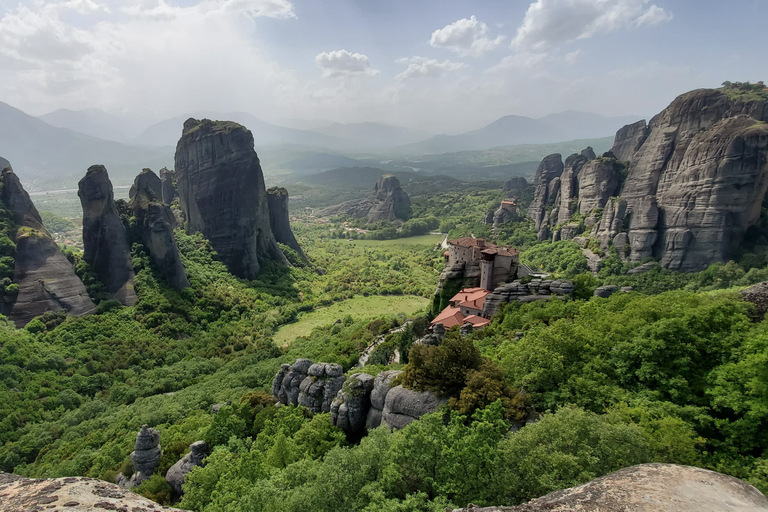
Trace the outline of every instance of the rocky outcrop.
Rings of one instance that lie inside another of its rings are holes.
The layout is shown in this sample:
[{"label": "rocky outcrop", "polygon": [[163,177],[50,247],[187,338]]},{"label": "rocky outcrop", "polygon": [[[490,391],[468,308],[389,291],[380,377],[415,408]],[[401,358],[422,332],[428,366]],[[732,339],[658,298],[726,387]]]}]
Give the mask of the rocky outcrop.
[{"label": "rocky outcrop", "polygon": [[151,477],[159,464],[162,453],[162,449],[160,443],[160,435],[158,431],[143,424],[137,436],[134,450],[130,455],[134,471],[133,475],[128,479],[123,474],[118,475],[117,483],[122,487],[127,488],[131,488],[137,486]]},{"label": "rocky outcrop", "polygon": [[366,373],[359,373],[353,375],[346,381],[333,402],[331,408],[331,423],[349,435],[358,435],[364,432],[370,404],[370,396],[374,386],[374,377]]},{"label": "rocky outcrop", "polygon": [[607,285],[603,286],[597,287],[593,293],[595,297],[607,298],[619,291],[619,287],[615,285]]},{"label": "rocky outcrop", "polygon": [[143,497],[125,490],[116,485],[93,478],[79,477],[70,477],[50,479],[30,479],[7,473],[0,473],[0,507],[3,512],[27,512],[36,511],[69,512],[116,511],[151,512],[182,512],[178,509],[165,507]]},{"label": "rocky outcrop", "polygon": [[159,171],[159,175],[161,182],[161,192],[162,202],[168,205],[171,205],[173,201],[178,195],[176,188],[174,172],[164,167]]},{"label": "rocky outcrop", "polygon": [[600,512],[768,512],[768,499],[752,485],[733,477],[700,468],[667,464],[643,464],[623,469],[579,486],[554,492],[516,507],[476,507],[471,505],[464,509],[454,509],[455,512]]},{"label": "rocky outcrop", "polygon": [[232,274],[245,279],[254,279],[260,272],[259,258],[272,259],[288,266],[288,262],[280,250],[271,229],[267,194],[260,162],[254,148],[254,139],[250,131],[237,123],[189,119],[184,124],[182,136],[177,146],[175,157],[175,169],[181,209],[187,222],[189,233],[201,232],[209,241]]},{"label": "rocky outcrop", "polygon": [[486,296],[483,306],[482,317],[491,318],[498,310],[501,304],[508,303],[513,301],[528,302],[570,297],[575,289],[575,285],[572,281],[559,279],[557,280],[535,279],[527,283],[518,280],[499,286]]},{"label": "rocky outcrop", "polygon": [[64,255],[43,225],[40,215],[15,174],[6,168],[2,173],[2,194],[0,198],[12,217],[16,228],[14,239],[16,246],[14,253],[15,264],[13,280],[20,288],[15,302],[11,304],[3,304],[3,313],[19,327],[26,325],[31,319],[48,311],[64,310],[71,315],[83,315],[95,311],[95,305],[91,300],[84,285],[75,273],[73,265]]},{"label": "rocky outcrop", "polygon": [[527,181],[524,177],[513,177],[504,183],[503,188],[503,193],[505,198],[514,198],[529,188],[529,185]]},{"label": "rocky outcrop", "polygon": [[134,275],[131,254],[131,247],[126,229],[121,219],[115,203],[113,189],[107,170],[103,165],[93,165],[87,171],[86,175],[79,182],[78,194],[83,210],[83,229],[84,259],[93,269],[108,292],[124,305],[131,306],[136,302],[136,294],[134,290]]},{"label": "rocky outcrop", "polygon": [[381,425],[387,396],[392,386],[393,381],[403,372],[398,370],[388,370],[378,374],[374,380],[373,387],[369,398],[370,408],[368,411],[365,424],[366,429],[374,429]]},{"label": "rocky outcrop", "polygon": [[272,392],[279,402],[285,405],[301,405],[316,413],[326,413],[331,411],[331,404],[346,380],[343,369],[340,365],[333,363],[313,363],[308,359],[297,359],[293,365],[283,364],[273,380],[272,387]]},{"label": "rocky outcrop", "polygon": [[762,282],[741,291],[740,293],[743,300],[754,304],[753,319],[758,322],[763,320],[768,309],[768,282]]},{"label": "rocky outcrop", "polygon": [[187,474],[192,471],[195,467],[202,466],[204,458],[208,455],[210,448],[204,441],[198,441],[190,445],[190,452],[172,466],[167,472],[165,478],[166,482],[172,487],[177,496],[183,495],[183,491],[182,487]]},{"label": "rocky outcrop", "polygon": [[386,396],[381,422],[391,429],[402,429],[410,423],[423,415],[435,412],[439,407],[447,402],[447,398],[440,397],[428,391],[423,392],[419,392],[399,386],[390,389]]},{"label": "rocky outcrop", "polygon": [[340,215],[358,218],[366,218],[369,223],[382,221],[397,222],[407,220],[411,215],[411,208],[410,199],[402,188],[398,179],[390,174],[381,177],[374,187],[374,194],[368,198],[353,200],[319,210],[315,213],[321,217]]},{"label": "rocky outcrop", "polygon": [[176,220],[169,206],[162,202],[162,184],[160,179],[151,169],[144,169],[135,179],[132,189],[131,207],[135,216],[137,229],[142,242],[150,254],[155,264],[170,286],[178,290],[188,287],[189,283],[180,256],[173,232],[176,226]]},{"label": "rocky outcrop", "polygon": [[511,201],[502,201],[501,205],[498,208],[493,214],[492,223],[494,229],[497,229],[503,224],[519,220],[519,218],[516,204]]},{"label": "rocky outcrop", "polygon": [[267,190],[270,220],[270,226],[277,242],[281,243],[290,247],[299,253],[301,257],[306,259],[306,256],[297,241],[291,229],[288,205],[289,199],[288,191],[284,188],[280,187],[274,187]]},{"label": "rocky outcrop", "polygon": [[[701,270],[711,263],[729,260],[739,248],[746,230],[758,222],[768,183],[768,99],[744,101],[730,97],[720,90],[705,89],[682,94],[646,125],[644,121],[626,126],[617,132],[613,149],[599,158],[591,159],[577,175],[578,194],[565,193],[566,172],[557,177],[556,154],[544,160],[537,175],[535,200],[529,211],[541,239],[549,238],[572,213],[563,206],[578,204],[578,212],[584,219],[584,230],[599,243],[604,251],[613,245],[621,257],[636,263],[653,256],[663,267],[684,272]],[[560,202],[552,196],[561,193]]]}]

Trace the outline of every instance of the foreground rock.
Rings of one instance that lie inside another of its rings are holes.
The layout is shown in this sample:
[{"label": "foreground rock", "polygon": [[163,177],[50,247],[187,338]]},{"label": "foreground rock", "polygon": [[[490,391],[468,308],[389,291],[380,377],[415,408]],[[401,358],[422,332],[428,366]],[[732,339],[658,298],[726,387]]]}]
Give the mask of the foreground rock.
[{"label": "foreground rock", "polygon": [[580,486],[555,492],[516,507],[497,507],[456,509],[454,512],[594,512],[756,512],[768,511],[768,499],[754,487],[736,478],[700,468],[662,464],[644,464],[626,468]]},{"label": "foreground rock", "polygon": [[41,511],[64,512],[109,511],[151,512],[170,511],[179,511],[179,509],[165,507],[136,494],[123,490],[119,486],[93,478],[73,477],[50,479],[30,479],[11,474],[0,472],[0,509],[4,512],[22,512]]},{"label": "foreground rock", "polygon": [[359,373],[351,376],[332,403],[331,414],[331,423],[350,435],[362,434],[366,426],[366,421],[370,407],[370,396],[374,386],[374,377],[366,373]]},{"label": "foreground rock", "polygon": [[135,179],[132,189],[131,207],[135,216],[137,229],[142,242],[150,254],[155,264],[171,287],[180,290],[190,285],[183,266],[173,232],[176,227],[176,220],[169,206],[162,201],[162,183],[159,177],[149,169],[144,169]]},{"label": "foreground rock", "polygon": [[560,155],[550,155],[542,161],[535,179],[536,192],[527,215],[533,220],[540,239],[569,239],[583,232],[597,240],[604,252],[613,246],[621,257],[637,263],[649,257],[657,259],[663,267],[685,272],[702,270],[711,263],[728,260],[736,254],[747,230],[758,222],[768,183],[768,99],[743,100],[731,98],[720,90],[702,89],[681,95],[647,124],[643,121],[625,127],[617,132],[613,149],[599,157],[592,154],[570,155],[563,165]]},{"label": "foreground rock", "polygon": [[275,376],[272,387],[273,395],[284,405],[302,405],[314,413],[327,413],[331,411],[331,404],[346,380],[343,369],[340,365],[331,363],[313,363],[308,359],[297,359],[293,365],[283,364],[280,371]]},{"label": "foreground rock", "polygon": [[176,148],[175,169],[181,209],[188,224],[187,231],[191,233],[200,232],[208,239],[230,272],[244,279],[254,279],[260,272],[259,258],[271,259],[289,265],[279,248],[271,229],[267,193],[259,160],[254,148],[253,134],[244,127],[232,122],[188,119],[184,124],[182,136]]},{"label": "foreground rock", "polygon": [[203,441],[198,441],[190,445],[190,453],[187,454],[170,468],[166,474],[165,478],[167,483],[173,488],[177,496],[184,494],[182,488],[186,475],[196,467],[202,466],[203,460],[208,454],[210,450],[208,445]]},{"label": "foreground rock", "polygon": [[89,168],[84,178],[80,179],[78,193],[83,210],[83,237],[84,251],[83,258],[93,269],[108,292],[124,305],[131,306],[135,303],[137,298],[134,288],[134,275],[131,254],[131,249],[126,229],[121,220],[114,198],[113,187],[106,168],[102,165],[94,165]]},{"label": "foreground rock", "polygon": [[359,218],[366,218],[369,223],[382,221],[399,222],[407,220],[411,215],[411,205],[409,197],[401,187],[399,180],[395,176],[386,175],[381,177],[374,187],[374,194],[367,198],[350,201],[319,210],[316,215],[323,217],[328,216],[341,215]]},{"label": "foreground rock", "polygon": [[439,397],[429,391],[419,392],[399,386],[390,389],[386,396],[381,423],[392,429],[396,428],[400,430],[423,415],[435,412],[439,407],[448,402],[447,398]]},{"label": "foreground rock", "polygon": [[14,254],[15,262],[13,281],[19,286],[18,296],[12,304],[3,303],[3,313],[19,327],[23,327],[33,318],[46,312],[63,310],[72,315],[83,315],[95,311],[95,305],[90,298],[84,285],[75,273],[73,265],[64,255],[43,225],[40,215],[15,174],[6,168],[2,173],[2,205],[9,211],[17,230],[14,239],[16,246]]},{"label": "foreground rock", "polygon": [[306,259],[306,256],[295,238],[290,225],[290,219],[288,206],[289,196],[288,192],[285,188],[279,187],[274,187],[267,191],[268,197],[270,224],[273,233],[277,242],[281,243],[290,247],[299,253],[301,257]]},{"label": "foreground rock", "polygon": [[144,481],[150,478],[159,464],[162,453],[162,449],[160,443],[160,435],[158,431],[144,424],[137,435],[134,450],[130,455],[134,471],[133,475],[128,479],[122,474],[118,475],[117,482],[121,487],[130,488],[140,485]]}]

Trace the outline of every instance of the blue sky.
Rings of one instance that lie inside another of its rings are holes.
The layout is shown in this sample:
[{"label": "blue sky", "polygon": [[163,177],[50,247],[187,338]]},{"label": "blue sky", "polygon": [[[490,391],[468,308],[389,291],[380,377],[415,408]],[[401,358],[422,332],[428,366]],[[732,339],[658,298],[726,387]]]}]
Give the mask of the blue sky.
[{"label": "blue sky", "polygon": [[60,108],[100,108],[108,112],[161,118],[202,110],[245,111],[267,120],[319,119],[343,122],[378,121],[443,132],[460,132],[508,114],[539,116],[570,109],[596,112],[606,115],[653,115],[679,94],[693,88],[718,86],[723,80],[762,80],[768,68],[762,37],[768,13],[768,0],[693,1],[673,0],[202,0],[69,0],[16,2],[0,0],[0,99],[36,115]]}]

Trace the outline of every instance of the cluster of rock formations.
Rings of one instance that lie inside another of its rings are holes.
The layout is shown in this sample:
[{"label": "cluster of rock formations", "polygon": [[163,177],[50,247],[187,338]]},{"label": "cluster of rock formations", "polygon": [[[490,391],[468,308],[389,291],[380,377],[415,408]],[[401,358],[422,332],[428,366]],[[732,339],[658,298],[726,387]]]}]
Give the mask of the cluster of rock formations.
[{"label": "cluster of rock formations", "polygon": [[407,193],[402,189],[399,180],[393,175],[383,175],[375,185],[373,195],[367,198],[348,201],[340,204],[319,210],[316,215],[323,217],[342,215],[357,218],[366,218],[368,223],[373,223],[382,221],[395,222],[402,222],[411,217],[411,204]]},{"label": "cluster of rock formations", "polygon": [[230,272],[243,279],[255,279],[261,270],[260,258],[273,260],[289,265],[279,246],[272,230],[268,196],[259,159],[254,149],[254,140],[251,132],[238,123],[218,121],[189,119],[184,124],[182,136],[177,145],[175,157],[175,171],[181,209],[186,220],[188,233],[200,232],[208,239]]},{"label": "cluster of rock formations", "polygon": [[26,325],[31,319],[48,311],[64,310],[74,315],[88,314],[95,310],[95,305],[88,294],[85,286],[76,274],[72,264],[61,251],[56,243],[43,225],[41,217],[15,173],[7,167],[2,171],[2,205],[11,215],[16,231],[12,238],[15,244],[13,281],[18,285],[19,290],[15,302],[2,302],[2,312],[19,327]]},{"label": "cluster of rock formations", "polygon": [[642,464],[622,469],[579,486],[554,492],[515,507],[477,507],[473,505],[452,512],[548,512],[552,511],[575,512],[759,512],[768,511],[768,499],[755,487],[737,478],[701,468],[668,464]]},{"label": "cluster of rock formations", "polygon": [[166,481],[173,489],[177,496],[183,495],[183,491],[182,487],[185,480],[186,475],[191,472],[194,468],[203,465],[203,461],[210,451],[209,446],[203,441],[197,441],[190,445],[190,452],[168,469],[165,477]]},{"label": "cluster of rock formations", "polygon": [[347,379],[340,365],[325,363],[313,363],[308,359],[297,359],[293,365],[284,364],[273,380],[272,392],[282,405],[301,405],[316,413],[331,413],[331,423],[352,436],[361,435],[364,431],[384,425],[390,428],[402,428],[421,416],[435,411],[448,400],[428,392],[418,392],[398,386],[392,387],[394,379],[402,372],[393,370],[383,372],[374,377],[366,373],[353,374]]},{"label": "cluster of rock formations", "polygon": [[612,150],[597,158],[590,149],[570,156],[563,163],[560,154],[546,156],[537,170],[534,182],[535,196],[527,214],[534,222],[540,239],[571,239],[583,231],[597,240],[604,251],[614,246],[620,256],[634,263],[653,256],[666,268],[681,271],[697,271],[714,262],[728,260],[738,250],[747,229],[757,223],[768,184],[768,100],[735,100],[719,90],[702,89],[681,95],[647,124],[643,121],[626,126],[617,132]]},{"label": "cluster of rock formations", "polygon": [[542,279],[534,279],[526,283],[518,280],[497,287],[484,299],[482,316],[489,319],[497,312],[500,305],[514,301],[527,302],[542,300],[548,300],[557,297],[563,298],[571,296],[575,288],[575,284],[569,280],[560,279],[556,280]]}]

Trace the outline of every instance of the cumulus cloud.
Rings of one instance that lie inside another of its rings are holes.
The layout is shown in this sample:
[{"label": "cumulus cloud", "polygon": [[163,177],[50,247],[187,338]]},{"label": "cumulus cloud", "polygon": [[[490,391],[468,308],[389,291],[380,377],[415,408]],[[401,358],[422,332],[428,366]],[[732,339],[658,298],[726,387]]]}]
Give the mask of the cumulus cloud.
[{"label": "cumulus cloud", "polygon": [[650,0],[537,0],[531,3],[512,43],[513,47],[519,50],[538,51],[564,43],[608,33],[627,27],[646,25],[653,25],[669,21],[672,17],[671,13],[655,4],[648,5]]},{"label": "cumulus cloud", "polygon": [[494,49],[499,46],[504,39],[504,35],[491,39],[488,34],[488,27],[485,23],[481,22],[473,15],[469,19],[463,18],[433,32],[430,41],[430,45],[439,48],[445,48],[455,52],[460,55],[478,57],[484,53]]},{"label": "cumulus cloud", "polygon": [[415,57],[399,59],[395,62],[402,64],[407,64],[406,70],[396,76],[396,80],[405,80],[413,78],[434,78],[442,76],[447,73],[456,71],[465,67],[465,64],[446,60],[441,62],[435,59],[430,59],[423,57],[413,56]]},{"label": "cumulus cloud", "polygon": [[369,59],[366,55],[358,53],[352,53],[344,49],[334,51],[321,53],[316,56],[315,60],[317,65],[321,70],[324,77],[342,77],[365,76],[373,76],[379,73],[379,71],[371,68]]}]

